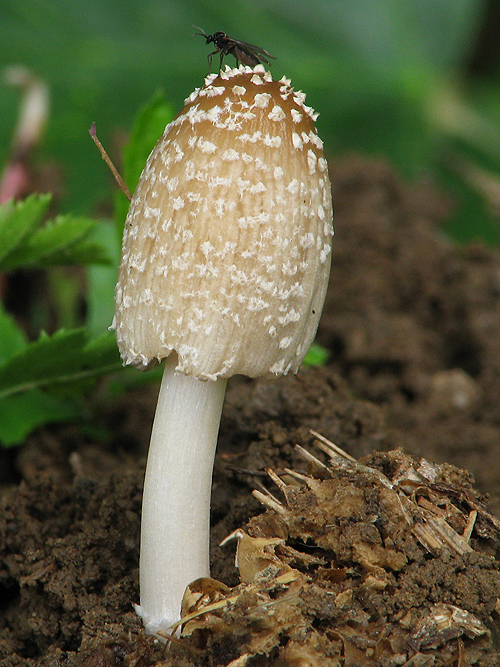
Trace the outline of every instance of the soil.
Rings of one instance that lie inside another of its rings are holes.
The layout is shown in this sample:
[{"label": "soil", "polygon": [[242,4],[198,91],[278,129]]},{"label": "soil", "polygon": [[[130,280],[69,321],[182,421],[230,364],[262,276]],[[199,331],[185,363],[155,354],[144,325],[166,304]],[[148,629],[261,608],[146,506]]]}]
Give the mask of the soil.
[{"label": "soil", "polygon": [[[458,248],[442,232],[453,204],[429,183],[406,185],[387,164],[355,156],[331,163],[336,230],[330,286],[317,340],[332,353],[325,368],[302,368],[297,375],[274,381],[234,378],[229,384],[220,432],[212,499],[212,576],[226,586],[203,582],[189,611],[214,601],[217,609],[186,623],[183,636],[168,647],[144,635],[131,603],[138,602],[139,523],[142,480],[157,391],[153,385],[110,400],[105,380],[93,398],[94,430],[90,433],[74,426],[42,428],[24,446],[0,453],[0,667],[226,666],[238,667],[331,665],[492,666],[500,664],[500,525],[493,514],[500,512],[500,254],[477,243]],[[234,568],[235,542],[218,544],[237,528],[238,553],[247,548],[252,568]],[[339,457],[310,431],[312,429],[356,459]],[[278,501],[271,509],[264,490],[259,499],[250,492],[267,486]],[[297,443],[315,457],[307,462]],[[273,483],[265,469],[278,472]]]}]

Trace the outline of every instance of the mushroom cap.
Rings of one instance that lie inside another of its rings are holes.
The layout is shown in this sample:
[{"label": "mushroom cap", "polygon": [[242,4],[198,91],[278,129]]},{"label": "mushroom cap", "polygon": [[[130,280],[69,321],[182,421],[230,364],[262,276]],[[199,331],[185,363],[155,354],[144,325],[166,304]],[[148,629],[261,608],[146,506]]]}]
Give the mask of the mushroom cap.
[{"label": "mushroom cap", "polygon": [[288,79],[274,80],[261,64],[253,68],[243,66],[208,76],[203,87],[192,92],[178,116],[169,124],[150,155],[132,199],[124,231],[122,254],[115,295],[116,310],[113,325],[123,362],[144,370],[174,351],[179,355],[176,369],[199,379],[213,380],[240,373],[252,377],[281,375],[298,369],[314,337],[324,301],[329,276],[333,214],[327,165],[314,124],[316,113],[304,104],[305,94],[293,90]]}]

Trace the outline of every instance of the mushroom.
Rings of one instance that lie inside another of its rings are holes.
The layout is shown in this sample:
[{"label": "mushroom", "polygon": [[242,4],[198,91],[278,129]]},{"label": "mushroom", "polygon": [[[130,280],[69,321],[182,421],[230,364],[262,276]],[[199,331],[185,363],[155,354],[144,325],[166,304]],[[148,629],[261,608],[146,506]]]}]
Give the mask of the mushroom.
[{"label": "mushroom", "polygon": [[295,91],[286,77],[276,82],[261,64],[254,67],[242,66],[207,76],[204,86],[190,94],[181,112],[167,127],[150,156],[133,195],[125,227],[115,299],[116,307],[113,325],[123,362],[144,370],[166,358],[153,427],[145,477],[142,513],[140,567],[140,606],[136,607],[148,633],[166,632],[179,618],[184,589],[195,579],[209,576],[209,519],[212,470],[227,379],[235,374],[274,377],[297,371],[315,335],[328,283],[333,217],[327,164],[314,124],[317,115],[305,103],[305,94]]}]

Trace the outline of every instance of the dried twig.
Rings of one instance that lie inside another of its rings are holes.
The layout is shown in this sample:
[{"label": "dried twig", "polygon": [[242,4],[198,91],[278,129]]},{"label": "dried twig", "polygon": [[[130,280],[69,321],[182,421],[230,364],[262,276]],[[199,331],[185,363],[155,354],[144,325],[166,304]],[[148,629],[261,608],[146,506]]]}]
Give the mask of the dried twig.
[{"label": "dried twig", "polygon": [[93,122],[89,131],[89,133],[101,154],[102,158],[106,163],[118,184],[120,188],[127,198],[130,203],[131,200],[131,195],[129,190],[118,171],[114,165],[99,139],[96,134],[96,126],[94,122]]}]

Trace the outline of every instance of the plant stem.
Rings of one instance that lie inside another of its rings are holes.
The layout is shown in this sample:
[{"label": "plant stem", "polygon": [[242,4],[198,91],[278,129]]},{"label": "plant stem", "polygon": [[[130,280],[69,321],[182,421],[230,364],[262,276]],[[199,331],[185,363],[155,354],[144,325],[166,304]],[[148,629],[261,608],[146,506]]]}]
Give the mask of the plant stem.
[{"label": "plant stem", "polygon": [[227,380],[203,381],[174,371],[178,356],[173,353],[166,360],[152,432],[145,477],[142,510],[140,567],[140,607],[136,608],[143,621],[147,633],[155,634],[160,630],[166,632],[171,625],[179,620],[181,603],[186,586],[197,578],[209,576],[209,529],[212,474],[217,439]]}]

